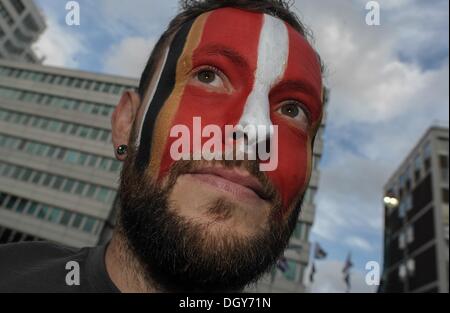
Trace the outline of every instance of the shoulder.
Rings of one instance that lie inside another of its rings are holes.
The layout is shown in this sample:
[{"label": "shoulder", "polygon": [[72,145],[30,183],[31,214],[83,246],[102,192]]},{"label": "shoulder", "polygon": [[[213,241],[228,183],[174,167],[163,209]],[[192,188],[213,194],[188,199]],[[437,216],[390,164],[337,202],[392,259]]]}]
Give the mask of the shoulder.
[{"label": "shoulder", "polygon": [[64,246],[49,242],[39,241],[32,242],[25,242],[5,244],[0,245],[0,263],[8,259],[13,260],[17,260],[17,258],[21,258],[28,259],[28,257],[39,257],[44,258],[56,256],[62,256],[74,253],[78,250],[77,249]]},{"label": "shoulder", "polygon": [[48,242],[25,242],[19,243],[0,245],[0,291],[10,292],[19,291],[29,292],[40,291],[51,291],[52,288],[58,288],[64,286],[66,271],[66,264],[71,261],[84,262],[88,252],[87,248],[80,249],[68,247]]}]

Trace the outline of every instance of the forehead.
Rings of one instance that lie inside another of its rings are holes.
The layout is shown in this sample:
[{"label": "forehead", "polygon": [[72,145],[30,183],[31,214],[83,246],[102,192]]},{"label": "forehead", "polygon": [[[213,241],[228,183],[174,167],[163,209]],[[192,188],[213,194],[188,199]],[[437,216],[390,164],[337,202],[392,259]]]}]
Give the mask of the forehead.
[{"label": "forehead", "polygon": [[[257,62],[259,54],[263,53],[268,58],[276,55],[278,50],[287,49],[287,55],[284,66],[286,67],[284,79],[289,80],[300,80],[307,77],[313,88],[320,94],[322,81],[321,68],[317,54],[305,38],[289,24],[276,17],[275,23],[267,23],[267,14],[253,12],[232,8],[221,8],[201,15],[196,20],[202,20],[202,30],[195,36],[190,36],[190,40],[197,40],[196,49],[194,49],[192,57],[194,61],[206,57],[225,57],[235,64],[254,72],[258,66]],[[260,45],[263,38],[262,33],[269,34],[269,45]],[[276,39],[283,36],[287,37],[286,43]]]}]

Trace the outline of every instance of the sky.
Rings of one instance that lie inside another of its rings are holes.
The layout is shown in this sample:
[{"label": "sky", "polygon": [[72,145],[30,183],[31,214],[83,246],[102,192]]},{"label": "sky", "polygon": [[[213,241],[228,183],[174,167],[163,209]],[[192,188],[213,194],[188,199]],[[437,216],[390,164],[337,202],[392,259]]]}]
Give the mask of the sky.
[{"label": "sky", "polygon": [[[345,287],[341,271],[349,252],[354,265],[351,274],[352,292],[373,292],[376,287],[365,284],[366,262],[377,261],[382,267],[383,213],[382,206],[383,186],[425,131],[432,125],[439,124],[448,125],[449,107],[449,0],[380,0],[380,25],[370,26],[366,24],[366,0],[297,0],[292,2],[294,10],[314,35],[312,43],[321,56],[326,66],[325,81],[331,91],[324,136],[324,154],[320,166],[320,181],[316,201],[317,209],[310,241],[319,243],[328,253],[327,259],[316,262],[315,282],[307,286],[311,292],[345,292]],[[156,41],[178,9],[177,0],[114,0],[80,1],[80,25],[68,26],[65,22],[67,12],[65,8],[66,1],[35,0],[46,18],[47,30],[33,47],[38,54],[46,56],[45,64],[138,78]]]}]

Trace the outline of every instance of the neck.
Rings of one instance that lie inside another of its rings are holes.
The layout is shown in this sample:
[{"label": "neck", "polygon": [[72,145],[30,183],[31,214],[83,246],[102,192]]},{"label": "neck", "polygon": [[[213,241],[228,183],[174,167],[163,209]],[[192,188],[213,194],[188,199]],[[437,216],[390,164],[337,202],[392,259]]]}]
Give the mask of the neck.
[{"label": "neck", "polygon": [[154,293],[159,291],[153,286],[155,285],[146,280],[145,272],[142,266],[128,246],[124,235],[116,229],[106,251],[105,257],[106,269],[112,281],[121,292],[128,293]]}]

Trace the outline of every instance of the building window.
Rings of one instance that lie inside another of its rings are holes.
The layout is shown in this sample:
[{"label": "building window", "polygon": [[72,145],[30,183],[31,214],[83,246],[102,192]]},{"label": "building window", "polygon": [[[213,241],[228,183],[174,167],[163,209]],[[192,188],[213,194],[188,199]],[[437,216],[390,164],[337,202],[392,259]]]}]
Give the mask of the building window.
[{"label": "building window", "polygon": [[424,147],[424,165],[425,171],[428,171],[431,167],[431,152],[432,154],[431,147],[431,143],[429,142],[427,142]]},{"label": "building window", "polygon": [[441,175],[441,181],[448,184],[449,180],[449,171],[448,160],[448,156],[446,155],[439,155],[439,168]]},{"label": "building window", "polygon": [[415,273],[415,260],[413,259],[408,259],[406,263],[406,269],[409,276],[413,276]]},{"label": "building window", "polygon": [[296,226],[293,233],[294,238],[299,239],[301,238],[301,232],[302,224],[301,222],[297,222]]},{"label": "building window", "polygon": [[412,209],[413,204],[412,201],[412,196],[411,194],[407,194],[405,197],[405,208],[406,212],[407,212]]},{"label": "building window", "polygon": [[30,206],[28,208],[26,213],[29,215],[34,215],[38,206],[38,203],[34,202],[31,202]]},{"label": "building window", "polygon": [[400,202],[398,212],[398,217],[402,219],[405,217],[406,213],[406,205],[405,200],[402,199]]},{"label": "building window", "polygon": [[36,173],[35,173],[34,177],[33,175],[32,183],[39,185],[41,179],[43,175],[41,175],[43,174],[38,172]]},{"label": "building window", "polygon": [[92,185],[90,184],[87,191],[86,196],[87,197],[91,198],[94,197],[95,193],[96,193],[96,189],[97,189],[95,185]]},{"label": "building window", "polygon": [[81,182],[78,182],[77,185],[75,192],[75,194],[79,195],[83,195],[84,190],[86,186],[86,184]]},{"label": "building window", "polygon": [[68,163],[76,164],[78,162],[79,154],[77,151],[72,151],[68,150],[64,158],[64,162],[65,161]]},{"label": "building window", "polygon": [[50,213],[48,217],[49,222],[58,223],[61,213],[61,209],[55,208],[53,208]]},{"label": "building window", "polygon": [[449,204],[449,192],[448,188],[444,188],[441,190],[442,196],[442,202],[445,204]]},{"label": "building window", "polygon": [[402,232],[401,232],[398,237],[398,245],[399,249],[403,250],[404,249],[406,245],[405,238],[405,234]]},{"label": "building window", "polygon": [[0,17],[5,20],[7,24],[11,26],[12,25],[14,24],[14,21],[10,14],[7,10],[0,1]]},{"label": "building window", "polygon": [[71,226],[75,228],[79,228],[81,224],[83,217],[81,214],[77,213],[76,212],[75,217],[73,221]]},{"label": "building window", "polygon": [[287,266],[288,265],[286,269],[283,273],[284,277],[289,281],[295,281],[296,277],[297,263],[294,261],[288,260],[287,262]]},{"label": "building window", "polygon": [[60,224],[63,225],[67,226],[69,223],[72,216],[72,213],[68,212],[69,211],[64,211],[63,215],[60,221]]},{"label": "building window", "polygon": [[48,187],[50,184],[53,178],[53,176],[48,174],[44,174],[45,176],[45,178],[42,184],[43,186]]},{"label": "building window", "polygon": [[53,189],[59,190],[61,187],[64,181],[64,178],[60,176],[57,176],[52,186]]},{"label": "building window", "polygon": [[28,201],[24,199],[21,199],[19,202],[18,207],[17,205],[16,211],[17,213],[21,213],[23,212],[25,208],[28,203]]},{"label": "building window", "polygon": [[83,231],[90,233],[92,232],[95,223],[95,219],[91,218],[92,217],[87,217],[83,226]]},{"label": "building window", "polygon": [[96,197],[97,200],[105,203],[107,202],[110,190],[104,187],[100,187],[98,193]]},{"label": "building window", "polygon": [[49,208],[47,206],[43,205],[39,210],[37,216],[40,219],[45,219],[47,215]]},{"label": "building window", "polygon": [[401,264],[399,267],[398,272],[399,277],[402,281],[403,280],[406,278],[407,274],[407,270],[405,264]]},{"label": "building window", "polygon": [[75,185],[75,181],[72,179],[67,179],[65,184],[64,185],[63,189],[64,191],[69,193],[71,192],[74,185]]},{"label": "building window", "polygon": [[24,48],[20,47],[18,47],[9,40],[7,40],[4,45],[5,48],[10,54],[19,55],[24,51]]},{"label": "building window", "polygon": [[25,9],[25,7],[22,1],[23,0],[10,0],[10,4],[13,6],[19,16]]},{"label": "building window", "polygon": [[416,184],[416,186],[421,177],[421,173],[422,161],[420,155],[417,155],[414,161],[414,165],[415,167],[414,172],[414,176]]},{"label": "building window", "polygon": [[411,225],[407,227],[406,232],[406,242],[409,244],[413,242],[414,240],[414,229],[412,225]]},{"label": "building window", "polygon": [[24,25],[30,30],[34,32],[38,32],[39,30],[39,28],[36,22],[32,16],[30,15],[32,14],[28,14],[24,20]]},{"label": "building window", "polygon": [[116,160],[113,160],[112,163],[110,170],[110,171],[115,172],[119,170],[121,165],[121,162]]}]

